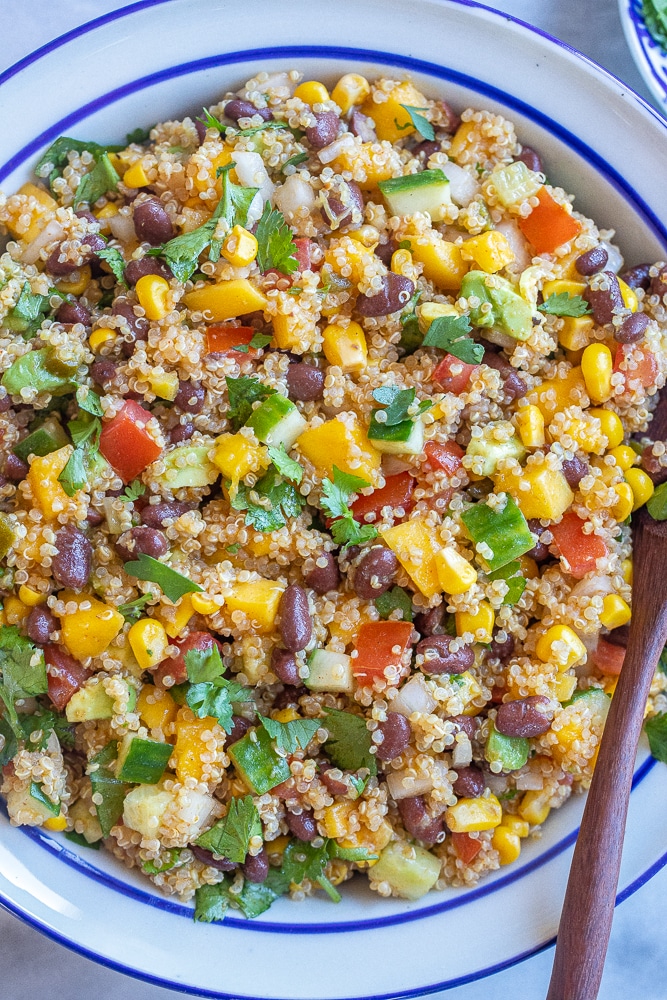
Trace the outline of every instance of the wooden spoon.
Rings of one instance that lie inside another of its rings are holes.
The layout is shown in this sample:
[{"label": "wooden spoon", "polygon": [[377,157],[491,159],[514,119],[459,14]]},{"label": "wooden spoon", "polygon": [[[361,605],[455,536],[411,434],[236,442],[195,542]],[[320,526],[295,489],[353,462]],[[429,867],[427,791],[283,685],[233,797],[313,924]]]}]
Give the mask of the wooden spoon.
[{"label": "wooden spoon", "polygon": [[[558,934],[556,951],[547,1000],[594,1000],[598,995],[612,923],[626,819],[637,748],[647,699],[659,656],[667,640],[667,521],[654,521],[644,507],[633,521],[634,566],[632,616],[627,650],[608,716],[571,866]],[[650,432],[655,440],[667,437],[667,393],[663,393]]]}]

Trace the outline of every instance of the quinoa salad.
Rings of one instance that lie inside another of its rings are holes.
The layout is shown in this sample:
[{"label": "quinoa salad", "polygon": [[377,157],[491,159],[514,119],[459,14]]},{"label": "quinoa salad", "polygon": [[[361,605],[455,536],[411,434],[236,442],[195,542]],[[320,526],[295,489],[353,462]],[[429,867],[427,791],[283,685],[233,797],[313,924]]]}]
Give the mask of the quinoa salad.
[{"label": "quinoa salad", "polygon": [[[188,117],[138,129],[118,144],[62,136],[41,155],[32,181],[0,200],[0,442],[0,790],[12,824],[44,827],[89,848],[103,847],[165,892],[194,902],[197,920],[222,920],[229,907],[255,918],[283,894],[298,900],[322,892],[336,902],[355,873],[381,896],[417,900],[433,889],[470,886],[499,867],[519,863],[523,842],[538,836],[551,811],[589,786],[611,697],[622,666],[632,605],[631,513],[646,504],[654,517],[667,517],[667,449],[651,437],[651,418],[667,373],[666,263],[623,260],[623,237],[578,213],[555,173],[500,114],[434,100],[409,80],[344,75],[331,89],[292,70],[259,75]],[[646,714],[663,726],[667,673],[657,670]]]}]

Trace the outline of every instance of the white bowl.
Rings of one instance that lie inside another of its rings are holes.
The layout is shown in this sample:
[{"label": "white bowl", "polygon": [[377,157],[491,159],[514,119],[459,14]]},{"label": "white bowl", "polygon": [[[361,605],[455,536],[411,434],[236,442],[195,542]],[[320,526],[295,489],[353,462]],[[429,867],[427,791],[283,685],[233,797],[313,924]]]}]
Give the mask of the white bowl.
[{"label": "white bowl", "polygon": [[667,109],[667,54],[653,38],[649,32],[643,17],[642,8],[642,0],[618,0],[621,22],[627,42],[635,62],[647,86],[663,111]]},{"label": "white bowl", "polygon": [[[549,178],[578,195],[576,205],[605,228],[616,228],[628,264],[667,257],[667,234],[659,220],[667,217],[667,187],[659,182],[667,150],[666,124],[649,106],[588,59],[502,14],[459,0],[371,0],[313,4],[311,0],[250,0],[233,5],[225,0],[144,0],[67,34],[0,76],[0,183],[9,193],[27,178],[40,150],[62,133],[116,142],[135,127],[193,112],[260,70],[294,67],[329,82],[353,67],[369,76],[390,72],[411,77],[429,94],[443,96],[459,109],[471,105],[499,110],[516,122],[522,142],[540,149]],[[106,853],[80,850],[57,835],[12,827],[0,813],[0,902],[39,929],[87,956],[136,976],[202,996],[245,998],[384,998],[422,995],[488,975],[534,953],[553,940],[583,800],[578,798],[551,816],[541,839],[528,842],[517,865],[499,871],[471,891],[431,894],[416,903],[382,899],[359,884],[348,884],[341,905],[317,898],[300,905],[282,899],[254,923],[231,917],[216,925],[194,924],[191,908],[160,896]],[[638,760],[621,881],[621,896],[629,894],[667,862],[662,834],[667,820],[667,770],[650,759],[644,747]]]}]

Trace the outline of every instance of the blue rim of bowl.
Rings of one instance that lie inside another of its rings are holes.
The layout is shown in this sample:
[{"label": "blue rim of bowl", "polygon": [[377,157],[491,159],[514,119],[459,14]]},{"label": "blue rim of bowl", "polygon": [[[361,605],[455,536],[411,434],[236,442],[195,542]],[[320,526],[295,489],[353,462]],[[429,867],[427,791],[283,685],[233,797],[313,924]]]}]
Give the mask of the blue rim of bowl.
[{"label": "blue rim of bowl", "polygon": [[[667,247],[667,231],[644,201],[605,160],[579,139],[556,122],[508,94],[468,76],[429,62],[385,52],[363,49],[321,46],[284,46],[231,53],[192,61],[139,79],[105,94],[69,115],[25,146],[0,169],[0,181],[21,165],[41,147],[62,133],[62,128],[81,121],[94,112],[136,91],[177,76],[241,62],[278,57],[313,57],[355,60],[364,59],[422,72],[464,86],[514,109],[555,136],[594,165],[606,179],[627,200]],[[197,988],[149,974],[104,957],[72,941],[29,914],[0,894],[0,905],[42,933],[79,954],[107,967],[153,984],[216,1000],[238,1000],[239,996]],[[164,5],[172,0],[141,0],[133,4],[108,13],[67,32],[26,56],[0,75],[0,86],[30,65],[73,40],[120,19],[149,8]],[[454,979],[397,993],[368,995],[363,1000],[395,1000],[422,996],[468,984],[506,969],[553,946],[554,938],[506,960]],[[460,6],[480,9],[517,24],[569,53],[618,85],[663,126],[665,121],[644,99],[593,60],[545,32],[521,20],[470,0],[448,0]],[[579,830],[575,830],[514,876],[491,884],[487,891],[493,891],[495,885],[520,878],[572,844]],[[667,864],[666,852],[616,896],[616,906],[634,893]],[[454,907],[455,901],[397,918],[416,919]],[[656,763],[649,758],[638,770],[633,781],[633,788],[643,780]],[[226,926],[248,928],[248,922],[225,920]],[[300,932],[298,925],[284,925],[292,934]],[[280,925],[266,924],[261,929],[270,932]],[[243,1000],[261,1000],[245,994]],[[357,923],[352,922],[342,929],[349,930]],[[388,922],[397,922],[395,918],[382,918]],[[79,857],[68,852],[70,860]]]},{"label": "blue rim of bowl", "polygon": [[667,102],[667,55],[653,38],[647,28],[642,11],[642,0],[623,0],[625,12],[627,16],[624,25],[632,33],[634,44],[630,46],[635,49],[639,58],[640,66],[647,83],[653,90],[656,97],[663,102]]}]

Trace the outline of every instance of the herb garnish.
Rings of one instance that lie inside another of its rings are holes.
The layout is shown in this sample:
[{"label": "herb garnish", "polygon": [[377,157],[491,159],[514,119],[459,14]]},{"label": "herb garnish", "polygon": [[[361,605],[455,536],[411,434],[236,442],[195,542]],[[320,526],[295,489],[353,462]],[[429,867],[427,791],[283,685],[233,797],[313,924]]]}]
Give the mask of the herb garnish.
[{"label": "herb garnish", "polygon": [[[386,426],[394,426],[408,419],[416,419],[434,405],[432,401],[428,400],[421,401],[415,409],[414,405],[416,392],[414,388],[400,390],[397,386],[383,385],[372,391],[373,398],[385,408],[381,411],[385,419],[381,422]],[[416,412],[410,412],[411,408]]]},{"label": "herb garnish", "polygon": [[253,410],[253,402],[262,402],[277,391],[263,383],[259,379],[249,376],[242,376],[235,378],[227,376],[226,381],[229,400],[229,408],[226,415],[231,424],[234,431],[238,431],[248,420]]},{"label": "herb garnish", "polygon": [[263,273],[270,269],[277,269],[288,276],[298,269],[298,262],[295,256],[297,249],[293,241],[293,234],[282,213],[274,208],[267,202],[256,229],[256,238],[258,242],[257,262]]},{"label": "herb garnish", "polygon": [[230,802],[226,816],[196,840],[197,845],[235,863],[242,864],[246,859],[251,838],[262,836],[262,827],[260,817],[252,797],[248,795],[242,799],[234,798]]},{"label": "herb garnish", "polygon": [[[118,744],[116,740],[112,740],[104,748],[90,759],[87,771],[90,777],[94,803],[99,823],[104,837],[108,837],[111,829],[122,816],[124,799],[128,789],[127,785],[117,779],[113,767],[118,755]],[[99,795],[103,799],[100,803],[94,801]]]},{"label": "herb garnish", "polygon": [[144,594],[134,600],[121,605],[117,609],[123,616],[125,620],[131,623],[138,621],[147,603],[153,599],[152,594]]},{"label": "herb garnish", "polygon": [[402,613],[402,620],[407,621],[413,621],[412,606],[412,601],[409,593],[404,589],[398,586],[394,586],[391,590],[386,591],[374,600],[375,606],[381,618],[385,620],[389,618],[393,611],[399,609]]},{"label": "herb garnish", "polygon": [[24,732],[20,725],[15,706],[16,701],[46,693],[48,688],[46,669],[42,650],[37,647],[28,639],[21,635],[16,626],[2,626],[0,630],[0,671],[2,675],[0,682],[0,699],[5,704],[7,721],[18,741],[24,739]]},{"label": "herb garnish", "polygon": [[231,733],[233,726],[233,705],[247,703],[253,701],[252,691],[235,682],[225,679],[222,675],[225,669],[216,644],[205,650],[189,650],[184,657],[189,683],[185,696],[185,702],[199,718],[214,717],[226,733]]},{"label": "herb garnish", "polygon": [[264,334],[257,332],[253,336],[249,342],[242,344],[233,346],[231,349],[243,353],[249,353],[250,348],[258,349],[262,349],[268,345],[273,338],[271,334]]},{"label": "herb garnish", "polygon": [[141,552],[137,560],[126,562],[123,567],[129,575],[143,581],[153,582],[159,585],[166,597],[173,603],[177,603],[180,598],[189,593],[203,591],[200,586],[167,565]]},{"label": "herb garnish", "polygon": [[568,317],[579,317],[592,313],[587,301],[581,295],[572,295],[567,292],[561,292],[550,295],[542,304],[538,306],[538,310],[546,314]]},{"label": "herb garnish", "polygon": [[472,328],[469,318],[465,315],[457,317],[449,316],[438,317],[432,321],[423,340],[423,346],[439,348],[446,351],[468,364],[479,364],[482,360],[484,353],[484,349],[482,345],[475,342],[468,335]]},{"label": "herb garnish", "polygon": [[315,734],[320,727],[321,723],[319,719],[296,719],[286,723],[282,723],[258,714],[261,724],[275,742],[277,749],[287,754],[294,754],[298,749],[305,750]]},{"label": "herb garnish", "polygon": [[[400,106],[407,112],[411,120],[413,126],[424,139],[432,141],[436,138],[433,127],[430,121],[423,115],[419,112],[430,110],[427,108],[420,108],[401,104]],[[405,125],[401,126],[396,123],[396,127],[400,130],[403,130],[410,126]]]},{"label": "herb garnish", "polygon": [[371,524],[360,525],[355,519],[348,505],[351,495],[370,485],[365,479],[343,472],[334,465],[333,470],[333,482],[326,477],[322,482],[322,495],[319,503],[328,516],[335,519],[331,527],[332,535],[337,544],[346,546],[354,544],[361,544],[377,537],[377,529]]},{"label": "herb garnish", "polygon": [[288,518],[298,516],[305,502],[294,486],[280,478],[275,468],[269,468],[251,489],[241,482],[230,501],[233,510],[246,511],[245,523],[263,532],[274,531],[286,524]]},{"label": "herb garnish", "polygon": [[128,286],[124,276],[124,272],[126,264],[121,252],[115,247],[107,247],[95,252],[97,257],[107,263],[118,283],[126,287]]},{"label": "herb garnish", "polygon": [[116,190],[120,178],[109,158],[107,152],[102,152],[93,169],[82,177],[75,193],[73,204],[74,209],[84,202],[92,204],[108,192]]},{"label": "herb garnish", "polygon": [[303,476],[303,470],[300,464],[288,455],[284,445],[281,443],[279,447],[269,446],[268,449],[269,457],[279,473],[285,478],[298,485],[301,481]]},{"label": "herb garnish", "polygon": [[126,487],[120,498],[123,502],[133,502],[146,493],[146,486],[139,479],[135,479]]},{"label": "herb garnish", "polygon": [[373,776],[377,773],[377,764],[375,756],[369,752],[372,746],[371,735],[367,728],[365,719],[352,713],[330,708],[325,708],[327,719],[320,724],[330,733],[325,745],[325,750],[332,762],[337,766],[345,770],[357,771],[362,768],[367,768]]}]

